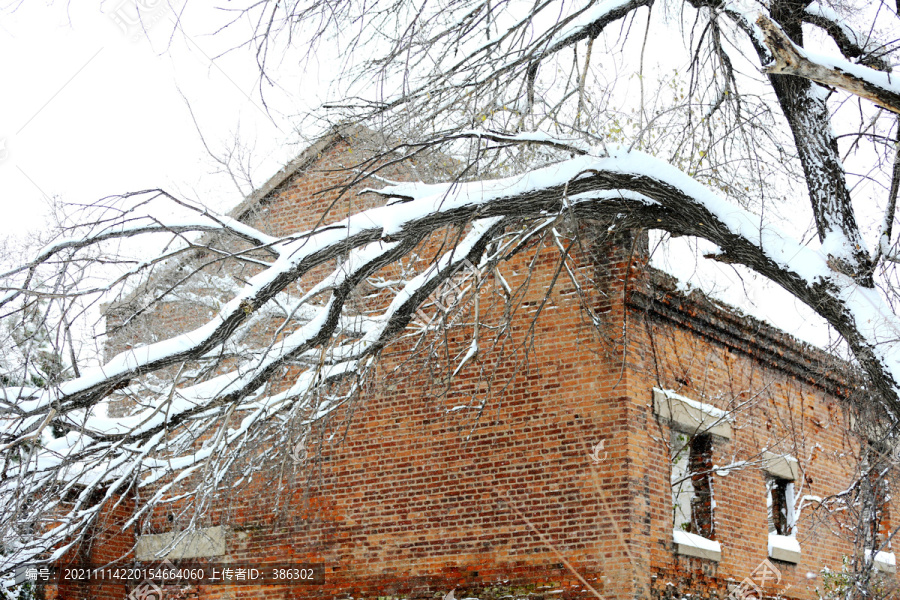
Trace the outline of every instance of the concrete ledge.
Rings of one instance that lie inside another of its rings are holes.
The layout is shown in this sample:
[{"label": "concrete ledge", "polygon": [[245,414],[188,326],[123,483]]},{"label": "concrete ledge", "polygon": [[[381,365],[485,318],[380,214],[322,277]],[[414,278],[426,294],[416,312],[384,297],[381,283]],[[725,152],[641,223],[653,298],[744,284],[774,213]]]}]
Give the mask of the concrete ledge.
[{"label": "concrete ledge", "polygon": [[768,556],[774,559],[795,564],[800,562],[801,556],[801,551],[798,541],[792,536],[786,536],[774,534],[769,534],[768,549]]},{"label": "concrete ledge", "polygon": [[721,560],[721,546],[718,542],[693,534],[677,530],[673,532],[673,540],[675,544],[676,553],[682,555],[709,560],[717,562]]},{"label": "concrete ledge", "polygon": [[770,475],[777,478],[790,481],[798,481],[800,473],[798,461],[792,457],[785,455],[780,455],[767,451],[763,453],[763,470]]},{"label": "concrete ledge", "polygon": [[161,534],[140,536],[137,542],[135,550],[136,560],[147,561],[170,559],[201,558],[206,557],[221,556],[225,554],[225,532],[223,527],[217,526],[187,533],[177,532],[170,532]]},{"label": "concrete ledge", "polygon": [[873,565],[876,570],[880,572],[893,574],[897,573],[895,555],[891,552],[886,552],[880,551],[875,554]]},{"label": "concrete ledge", "polygon": [[668,390],[661,390],[654,387],[653,394],[654,413],[661,418],[670,421],[672,425],[689,433],[708,433],[730,440],[732,436],[731,418],[726,412],[712,406],[695,401]]}]

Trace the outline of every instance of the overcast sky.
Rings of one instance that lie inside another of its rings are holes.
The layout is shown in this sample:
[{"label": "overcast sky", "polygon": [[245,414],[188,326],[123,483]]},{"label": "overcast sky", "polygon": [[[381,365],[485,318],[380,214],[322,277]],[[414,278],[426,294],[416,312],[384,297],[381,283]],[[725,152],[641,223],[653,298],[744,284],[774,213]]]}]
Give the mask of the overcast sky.
[{"label": "overcast sky", "polygon": [[243,143],[254,150],[253,162],[261,178],[273,172],[297,150],[285,142],[295,139],[290,130],[291,115],[305,109],[296,77],[278,78],[284,88],[265,91],[270,114],[262,108],[252,53],[244,50],[221,54],[244,39],[250,28],[244,21],[224,33],[209,36],[227,16],[195,1],[182,16],[182,26],[176,27],[172,11],[163,0],[141,0],[143,29],[137,20],[134,0],[100,3],[26,2],[13,12],[0,13],[0,165],[0,198],[3,208],[2,231],[17,233],[41,226],[46,198],[55,196],[66,202],[89,202],[103,196],[162,186],[226,210],[241,198],[228,177],[212,175],[217,167],[205,150],[191,116],[190,106],[206,141],[216,153],[227,149],[238,131]]}]

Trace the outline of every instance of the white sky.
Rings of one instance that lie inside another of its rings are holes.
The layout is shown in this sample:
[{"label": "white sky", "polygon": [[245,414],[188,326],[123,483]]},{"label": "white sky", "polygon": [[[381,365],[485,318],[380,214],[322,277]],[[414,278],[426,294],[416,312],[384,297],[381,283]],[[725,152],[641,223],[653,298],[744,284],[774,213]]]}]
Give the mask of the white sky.
[{"label": "white sky", "polygon": [[234,185],[224,176],[210,176],[216,167],[203,146],[188,109],[189,103],[209,146],[218,153],[232,142],[236,131],[255,150],[253,161],[265,178],[297,151],[285,143],[291,138],[289,115],[301,109],[299,89],[274,90],[265,94],[275,119],[262,110],[252,54],[244,50],[218,56],[246,37],[250,27],[240,22],[234,34],[208,35],[225,16],[193,1],[183,16],[183,27],[175,32],[173,14],[163,0],[142,0],[145,33],[139,25],[127,27],[137,14],[134,3],[113,2],[53,3],[26,2],[13,13],[0,13],[0,141],[0,200],[3,210],[0,231],[16,234],[42,225],[46,197],[56,196],[66,202],[89,202],[103,196],[162,186],[224,210],[241,199]]},{"label": "white sky", "polygon": [[[208,145],[217,153],[233,144],[236,132],[251,149],[256,186],[300,151],[293,128],[299,114],[318,103],[313,95],[326,86],[308,71],[318,63],[315,59],[300,66],[286,61],[278,71],[279,89],[267,89],[265,99],[271,113],[263,110],[258,87],[258,74],[252,52],[246,48],[223,54],[249,37],[250,24],[240,21],[232,30],[211,35],[228,17],[198,1],[189,3],[178,28],[166,0],[141,0],[143,28],[136,24],[135,0],[116,0],[104,3],[25,2],[14,12],[0,12],[0,208],[0,235],[26,235],[46,222],[46,198],[55,196],[65,202],[88,203],[104,196],[160,187],[225,211],[242,198],[227,176],[213,173],[218,169],[203,146],[187,105],[193,110]],[[732,279],[718,284],[717,296],[821,346],[828,342],[827,332],[809,311],[798,310],[794,299],[778,287],[762,287],[748,275],[744,286],[731,268],[716,268]],[[686,280],[696,276],[696,267],[706,262],[687,250],[663,267]]]}]

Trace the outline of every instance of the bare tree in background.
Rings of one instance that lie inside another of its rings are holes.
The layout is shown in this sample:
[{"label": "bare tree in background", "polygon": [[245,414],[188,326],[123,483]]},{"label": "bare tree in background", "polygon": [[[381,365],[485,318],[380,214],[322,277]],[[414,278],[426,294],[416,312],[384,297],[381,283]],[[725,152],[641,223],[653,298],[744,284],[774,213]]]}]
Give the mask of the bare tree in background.
[{"label": "bare tree in background", "polygon": [[[718,248],[704,257],[746,269],[775,282],[820,315],[845,340],[866,380],[860,402],[888,423],[889,437],[900,414],[900,323],[895,314],[899,257],[893,228],[900,171],[896,150],[900,87],[889,71],[897,56],[897,7],[888,3],[746,2],[624,0],[532,3],[497,0],[400,0],[381,2],[252,2],[234,14],[257,25],[249,44],[265,77],[286,48],[340,53],[343,67],[334,84],[336,98],[315,115],[325,121],[362,124],[386,133],[382,157],[356,167],[364,175],[439,147],[459,167],[449,183],[388,182],[377,191],[387,204],[329,225],[278,238],[155,190],[98,202],[65,227],[64,235],[4,275],[0,308],[14,342],[3,377],[0,501],[13,509],[3,513],[4,567],[62,554],[118,494],[136,485],[158,486],[141,510],[149,511],[174,480],[197,481],[198,498],[236,464],[243,448],[274,448],[285,442],[285,418],[307,427],[356,393],[382,349],[407,329],[428,297],[471,264],[482,274],[538,238],[560,247],[563,268],[580,223],[601,223],[606,230],[642,229],[706,240]],[[199,289],[221,301],[191,330],[137,346],[94,367],[79,365],[77,342],[90,306],[139,292],[144,302],[114,316],[120,326],[136,325],[149,305]],[[159,256],[122,261],[119,243],[144,236],[170,236]],[[434,261],[410,270],[412,251],[437,231],[456,231]],[[676,67],[659,75],[644,60],[652,39],[666,39]],[[111,397],[127,392],[138,409],[126,418],[110,419],[105,412]],[[226,260],[246,266],[246,277],[210,278],[204,268]],[[380,288],[380,301],[370,306],[358,300],[385,273],[401,274]],[[264,343],[252,342],[270,321],[278,324]],[[313,273],[320,283],[300,288],[295,284]],[[265,461],[268,449],[240,460]],[[166,218],[159,202],[171,207],[179,216]],[[809,232],[795,225],[809,218]]]}]

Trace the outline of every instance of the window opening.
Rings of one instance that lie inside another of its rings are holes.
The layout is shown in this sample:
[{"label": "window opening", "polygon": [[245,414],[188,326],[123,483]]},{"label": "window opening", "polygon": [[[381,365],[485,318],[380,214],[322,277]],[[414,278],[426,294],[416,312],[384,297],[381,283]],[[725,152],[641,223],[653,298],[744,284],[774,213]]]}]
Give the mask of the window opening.
[{"label": "window opening", "polygon": [[674,529],[683,531],[712,539],[714,534],[712,507],[713,502],[711,473],[712,465],[712,439],[710,435],[690,435],[676,431],[672,431],[672,461],[671,479],[673,499]]},{"label": "window opening", "polygon": [[794,485],[792,481],[773,477],[768,477],[767,482],[768,496],[767,509],[768,527],[769,533],[785,536],[792,535],[794,524],[793,508],[794,502]]}]

